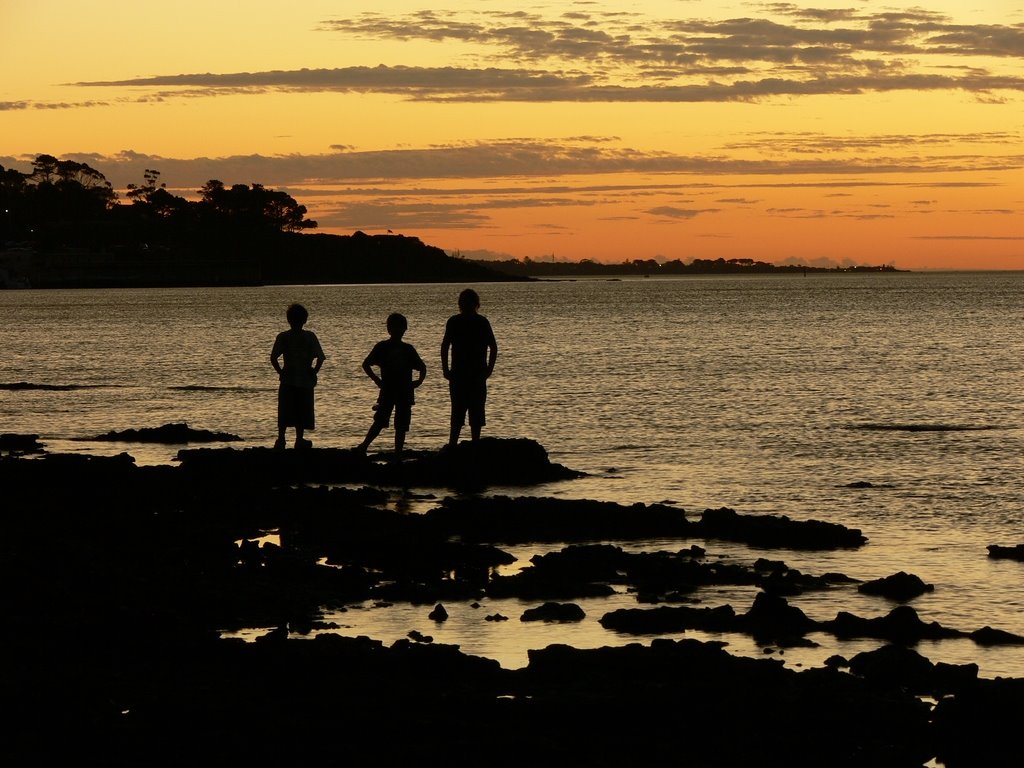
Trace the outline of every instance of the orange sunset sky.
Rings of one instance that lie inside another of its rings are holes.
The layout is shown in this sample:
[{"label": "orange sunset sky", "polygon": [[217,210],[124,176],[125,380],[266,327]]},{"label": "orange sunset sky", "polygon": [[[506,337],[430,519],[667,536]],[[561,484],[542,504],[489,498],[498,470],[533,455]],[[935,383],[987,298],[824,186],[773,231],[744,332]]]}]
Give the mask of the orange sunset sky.
[{"label": "orange sunset sky", "polygon": [[468,256],[602,260],[728,258],[819,264],[894,264],[900,268],[1024,269],[1024,0],[943,0],[920,6],[853,0],[837,2],[692,2],[687,0],[542,2],[371,0],[277,2],[0,0],[0,165],[26,171],[38,153],[89,162],[121,190],[154,167],[170,190],[190,197],[209,178],[283,188],[308,207],[321,232],[395,231]]}]

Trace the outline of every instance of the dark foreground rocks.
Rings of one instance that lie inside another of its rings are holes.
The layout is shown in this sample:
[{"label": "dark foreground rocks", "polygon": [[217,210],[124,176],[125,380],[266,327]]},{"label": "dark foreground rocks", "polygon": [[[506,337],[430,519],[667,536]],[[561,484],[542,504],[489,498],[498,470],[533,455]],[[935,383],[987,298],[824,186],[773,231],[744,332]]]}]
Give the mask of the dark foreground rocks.
[{"label": "dark foreground rocks", "polygon": [[[1014,764],[1024,691],[1017,681],[985,681],[969,668],[935,666],[908,647],[919,639],[964,634],[923,621],[906,605],[877,620],[838,615],[835,622],[812,622],[783,597],[799,590],[844,588],[842,574],[801,574],[777,559],[748,564],[720,562],[705,551],[719,537],[769,546],[854,546],[864,538],[844,527],[716,512],[692,518],[670,505],[619,505],[551,499],[469,498],[442,500],[424,514],[403,514],[388,507],[397,492],[380,487],[311,487],[297,482],[275,457],[236,450],[179,466],[137,467],[127,454],[103,459],[55,455],[32,458],[0,456],[4,533],[0,540],[0,578],[7,587],[2,615],[5,656],[0,691],[4,712],[0,757],[9,765],[95,764],[120,766],[352,764],[357,753],[381,765],[668,765],[921,766],[934,756],[956,766]],[[632,590],[654,601],[682,600],[721,583],[761,589],[750,606],[694,606],[672,618],[783,644],[813,631],[893,640],[894,650],[851,660],[846,671],[836,668],[794,671],[773,660],[732,657],[720,644],[673,639],[589,651],[556,646],[532,652],[527,668],[511,671],[418,634],[390,645],[324,633],[324,610],[360,601],[407,601],[440,624],[439,603],[502,594],[550,607],[537,618],[571,619],[580,615],[558,601],[599,587]],[[494,572],[512,558],[502,547],[520,541],[578,543],[533,559],[517,580]],[[681,541],[677,551],[636,554],[609,542],[608,535]],[[221,630],[259,627],[265,634],[254,644],[219,637]],[[986,627],[971,638],[1013,640]]]},{"label": "dark foreground rocks", "polygon": [[29,434],[4,433],[0,435],[0,453],[7,453],[19,455],[30,454],[36,454],[44,452],[44,445],[39,442],[39,435]]},{"label": "dark foreground rocks", "polygon": [[114,430],[97,436],[82,439],[88,441],[151,443],[174,445],[194,443],[225,442],[241,441],[240,437],[233,434],[188,427],[187,423],[182,422],[163,425],[159,427],[148,427],[118,431]]},{"label": "dark foreground rocks", "polygon": [[388,457],[369,456],[354,450],[323,448],[307,450],[275,450],[268,448],[224,449],[192,449],[180,451],[177,457],[184,469],[198,477],[233,477],[249,482],[256,476],[278,483],[363,483],[377,485],[457,488],[467,490],[482,489],[494,485],[517,486],[552,482],[580,477],[581,473],[550,461],[545,448],[535,441],[521,438],[483,438],[477,441],[465,441],[450,450],[409,452],[401,463],[390,461]]}]

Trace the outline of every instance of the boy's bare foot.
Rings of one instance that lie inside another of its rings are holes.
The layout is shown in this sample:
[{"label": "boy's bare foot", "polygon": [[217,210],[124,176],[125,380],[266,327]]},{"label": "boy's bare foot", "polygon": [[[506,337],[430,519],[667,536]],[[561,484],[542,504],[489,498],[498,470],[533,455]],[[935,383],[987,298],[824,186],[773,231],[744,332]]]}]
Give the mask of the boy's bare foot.
[{"label": "boy's bare foot", "polygon": [[273,446],[275,450],[284,450],[286,446],[285,440],[283,437],[277,439]]},{"label": "boy's bare foot", "polygon": [[312,443],[310,440],[299,438],[297,438],[294,445],[295,449],[308,449],[312,447]]}]

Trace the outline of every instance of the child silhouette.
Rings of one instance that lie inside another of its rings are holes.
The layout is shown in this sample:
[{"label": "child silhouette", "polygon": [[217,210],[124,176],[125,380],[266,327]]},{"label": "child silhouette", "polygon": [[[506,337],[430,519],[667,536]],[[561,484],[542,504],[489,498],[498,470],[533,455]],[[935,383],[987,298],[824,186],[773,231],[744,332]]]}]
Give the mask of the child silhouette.
[{"label": "child silhouette", "polygon": [[271,364],[278,373],[280,381],[278,396],[278,437],[274,447],[279,450],[285,448],[285,432],[288,427],[294,427],[296,436],[295,448],[308,448],[312,446],[311,441],[304,439],[304,432],[315,428],[314,402],[314,388],[317,382],[317,374],[326,358],[317,337],[313,332],[302,329],[308,318],[308,311],[301,304],[292,304],[285,310],[290,329],[282,332],[276,337],[270,356]]},{"label": "child silhouette", "polygon": [[[409,326],[406,318],[397,312],[389,315],[385,323],[390,337],[377,343],[363,362],[362,367],[368,376],[380,388],[372,425],[357,450],[364,453],[372,442],[389,423],[392,411],[394,411],[395,449],[395,460],[400,460],[411,421],[411,410],[415,401],[414,390],[421,385],[426,375],[426,366],[413,346],[401,340]],[[419,372],[415,381],[412,376],[413,371]],[[374,365],[380,370],[380,374],[373,372]]]}]

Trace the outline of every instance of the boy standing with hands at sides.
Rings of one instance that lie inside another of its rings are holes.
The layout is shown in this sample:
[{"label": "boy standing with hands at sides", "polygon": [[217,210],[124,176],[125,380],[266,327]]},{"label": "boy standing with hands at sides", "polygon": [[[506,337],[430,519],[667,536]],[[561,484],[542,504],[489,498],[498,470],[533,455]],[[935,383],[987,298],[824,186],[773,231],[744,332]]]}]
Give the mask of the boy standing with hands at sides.
[{"label": "boy standing with hands at sides", "polygon": [[451,408],[449,447],[456,448],[462,428],[468,415],[472,441],[478,440],[485,423],[485,406],[487,394],[487,380],[494,370],[498,349],[491,326],[487,318],[479,314],[480,298],[475,290],[467,288],[458,297],[459,314],[450,317],[447,322],[441,346],[442,375],[449,381]]},{"label": "boy standing with hands at sides", "polygon": [[[365,452],[372,442],[388,424],[394,410],[395,448],[395,460],[400,460],[411,421],[411,408],[415,401],[414,390],[422,384],[426,374],[426,366],[412,345],[401,340],[408,327],[407,319],[397,312],[389,315],[386,322],[389,338],[377,343],[363,362],[362,367],[368,376],[380,389],[373,422],[364,440],[355,450]],[[373,371],[375,365],[381,371],[379,376]],[[419,372],[415,381],[412,376],[413,371]]]},{"label": "boy standing with hands at sides", "polygon": [[308,311],[301,304],[292,304],[285,310],[290,329],[281,333],[276,337],[270,356],[271,363],[280,378],[278,397],[278,437],[274,447],[279,450],[285,448],[285,432],[288,427],[294,427],[296,436],[295,448],[311,448],[312,442],[304,438],[304,431],[315,429],[314,406],[314,388],[317,382],[317,374],[326,358],[317,336],[313,332],[302,329],[308,318]]}]

